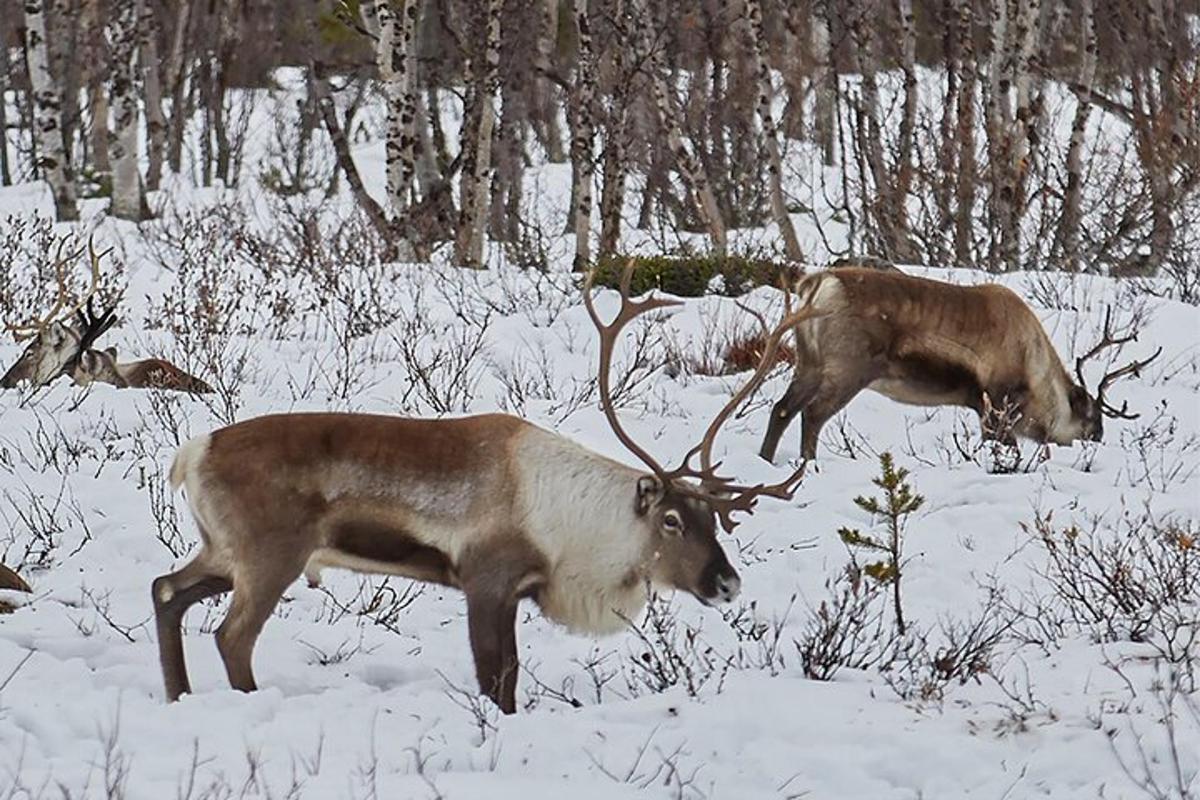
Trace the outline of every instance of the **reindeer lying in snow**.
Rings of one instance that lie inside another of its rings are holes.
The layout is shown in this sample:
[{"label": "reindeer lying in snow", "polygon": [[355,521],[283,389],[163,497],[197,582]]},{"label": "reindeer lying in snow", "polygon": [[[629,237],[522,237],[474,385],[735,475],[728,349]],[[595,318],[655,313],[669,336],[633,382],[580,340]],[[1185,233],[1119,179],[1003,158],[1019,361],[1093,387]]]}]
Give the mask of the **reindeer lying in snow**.
[{"label": "reindeer lying in snow", "polygon": [[194,393],[210,393],[214,391],[208,384],[164,360],[155,358],[125,363],[118,362],[116,348],[109,348],[105,350],[85,350],[76,361],[71,376],[77,385],[86,386],[93,382],[102,382],[121,388],[154,388]]},{"label": "reindeer lying in snow", "polygon": [[156,388],[197,393],[209,393],[213,391],[206,383],[164,360],[155,358],[123,364],[116,361],[116,349],[94,350],[91,345],[116,323],[115,308],[110,308],[97,316],[92,302],[99,283],[99,261],[103,254],[97,256],[90,240],[87,246],[91,263],[91,285],[81,302],[62,314],[67,302],[67,292],[62,272],[64,266],[82,255],[83,249],[63,256],[62,252],[67,240],[60,240],[54,269],[58,277],[58,297],[50,312],[43,319],[21,326],[9,326],[18,340],[29,339],[30,343],[17,361],[0,379],[0,388],[13,388],[24,380],[39,388],[64,375],[70,375],[77,385],[87,385],[95,381],[108,383],[121,388]]},{"label": "reindeer lying in snow", "polygon": [[1016,434],[1042,442],[1069,444],[1076,439],[1099,440],[1103,435],[1102,416],[1132,418],[1124,404],[1119,410],[1104,402],[1105,389],[1122,376],[1136,374],[1162,352],[1104,375],[1093,398],[1084,387],[1083,364],[1104,349],[1134,340],[1132,335],[1118,337],[1111,331],[1111,317],[1106,317],[1103,341],[1076,362],[1077,383],[1072,381],[1035,314],[1013,291],[998,285],[959,286],[885,270],[848,266],[803,277],[794,287],[801,300],[825,313],[797,327],[797,361],[794,376],[783,397],[774,405],[759,455],[773,461],[780,438],[797,414],[802,414],[801,456],[814,459],[820,428],[863,389],[871,389],[899,402],[925,406],[952,405],[968,407],[980,415],[984,436],[1010,439]]},{"label": "reindeer lying in snow", "polygon": [[190,440],[180,448],[169,473],[172,487],[183,487],[203,543],[186,566],[153,582],[152,591],[167,698],[190,691],[179,625],[189,605],[231,589],[233,601],[215,637],[230,683],[241,690],[257,688],[250,663],[256,639],[284,590],[303,573],[315,584],[325,566],[396,575],[460,588],[466,596],[469,638],[480,688],[506,713],[514,713],[517,671],[516,614],[519,600],[531,597],[547,617],[583,634],[617,631],[642,610],[649,585],[688,591],[706,605],[736,598],[741,582],[716,538],[716,522],[732,530],[734,512],[751,513],[758,496],[791,498],[804,466],[776,485],[741,486],[717,475],[710,454],[718,429],[773,367],[776,346],[788,328],[816,312],[806,307],[785,319],[769,336],[765,353],[754,375],[710,424],[703,438],[676,469],[665,470],[621,429],[610,395],[609,374],[614,344],[622,328],[638,315],[678,303],[661,299],[629,300],[629,269],[621,285],[621,307],[613,323],[603,325],[592,304],[590,281],[585,289],[586,306],[600,334],[599,397],[615,435],[649,470],[628,467],[514,416],[495,414],[454,419],[414,419],[356,414],[285,414],[252,419]]},{"label": "reindeer lying in snow", "polygon": [[[0,563],[0,591],[13,591],[27,593],[31,593],[32,589],[15,571]],[[12,612],[13,608],[12,605],[0,599],[0,614]]]}]

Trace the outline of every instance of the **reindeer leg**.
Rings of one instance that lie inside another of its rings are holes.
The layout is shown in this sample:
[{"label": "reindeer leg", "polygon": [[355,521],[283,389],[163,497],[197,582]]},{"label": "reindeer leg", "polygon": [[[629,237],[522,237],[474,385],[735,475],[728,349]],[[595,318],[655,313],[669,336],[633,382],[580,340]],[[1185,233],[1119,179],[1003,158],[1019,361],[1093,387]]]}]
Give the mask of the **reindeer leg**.
[{"label": "reindeer leg", "polygon": [[519,667],[516,638],[516,615],[518,603],[515,598],[476,589],[467,592],[469,636],[481,691],[493,700],[505,714],[516,713],[515,692]]},{"label": "reindeer leg", "polygon": [[808,404],[821,388],[821,379],[819,373],[806,371],[802,374],[796,374],[784,394],[772,409],[767,428],[760,451],[760,457],[773,463],[779,442],[796,415]]},{"label": "reindeer leg", "polygon": [[278,563],[272,565],[273,573],[261,569],[256,573],[235,576],[231,606],[216,634],[217,643],[231,687],[245,692],[254,691],[257,687],[252,670],[252,653],[257,639],[265,623],[272,613],[284,591],[301,573],[303,565],[287,565],[281,571]]},{"label": "reindeer leg", "polygon": [[198,556],[178,571],[158,577],[152,584],[152,596],[156,619],[161,663],[167,700],[172,702],[178,699],[180,695],[191,691],[184,654],[181,629],[183,617],[190,606],[206,598],[230,590],[232,585],[227,578],[212,571],[205,559],[206,553],[202,550]]},{"label": "reindeer leg", "polygon": [[497,703],[503,713],[511,714],[516,712],[515,693],[519,666],[517,653],[516,614],[520,598],[531,594],[541,581],[544,565],[542,557],[519,537],[499,536],[491,539],[488,545],[472,549],[465,554],[459,568],[461,583],[467,599],[469,637],[481,691]]},{"label": "reindeer leg", "polygon": [[847,376],[843,375],[831,378],[827,375],[819,390],[802,411],[802,427],[801,456],[805,459],[815,459],[820,432],[826,422],[840,411],[864,388],[871,383],[872,377],[864,375]]}]

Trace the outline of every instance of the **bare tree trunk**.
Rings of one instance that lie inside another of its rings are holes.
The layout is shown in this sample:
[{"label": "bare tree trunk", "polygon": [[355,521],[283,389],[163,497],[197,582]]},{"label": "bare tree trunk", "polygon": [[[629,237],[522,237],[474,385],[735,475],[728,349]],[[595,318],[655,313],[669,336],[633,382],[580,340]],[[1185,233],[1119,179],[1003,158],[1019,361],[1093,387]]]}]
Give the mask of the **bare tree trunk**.
[{"label": "bare tree trunk", "polygon": [[186,99],[185,73],[184,69],[185,47],[191,18],[192,0],[177,0],[175,24],[172,45],[166,68],[166,88],[171,97],[171,117],[167,145],[167,161],[169,169],[177,175],[181,170],[182,146],[188,115]]},{"label": "bare tree trunk", "polygon": [[1058,247],[1057,265],[1062,269],[1079,272],[1081,265],[1079,248],[1081,223],[1083,151],[1087,123],[1091,109],[1090,97],[1094,82],[1097,65],[1097,47],[1096,30],[1092,0],[1079,0],[1080,20],[1080,62],[1076,106],[1066,158],[1067,179],[1064,191],[1063,210],[1057,233]]},{"label": "bare tree trunk", "polygon": [[988,89],[986,106],[991,217],[992,236],[989,251],[989,269],[995,271],[1015,267],[1010,260],[1012,242],[1017,238],[1011,228],[1016,219],[1013,209],[1014,199],[1008,179],[1008,168],[1011,163],[1010,155],[1013,148],[1013,122],[1010,96],[1011,86],[1008,0],[999,0],[991,5],[991,17],[989,21],[990,49],[987,65],[988,77]]},{"label": "bare tree trunk", "polygon": [[149,215],[138,163],[139,150],[138,143],[139,106],[134,77],[134,63],[137,56],[137,28],[140,15],[140,0],[114,0],[111,21],[108,27],[112,51],[112,88],[114,119],[114,130],[110,140],[110,159],[113,165],[113,179],[111,213],[118,218],[135,221],[146,219]]},{"label": "bare tree trunk", "polygon": [[142,17],[139,28],[140,40],[140,57],[147,128],[148,168],[146,180],[147,190],[156,191],[160,184],[167,130],[167,124],[162,105],[163,96],[159,72],[159,60],[158,45],[159,25],[152,3],[143,1]]},{"label": "bare tree trunk", "polygon": [[9,159],[7,133],[8,129],[7,114],[7,104],[3,101],[10,84],[10,65],[8,48],[0,45],[0,186],[12,186],[12,177]]},{"label": "bare tree trunk", "polygon": [[494,100],[498,79],[501,0],[489,0],[479,11],[484,15],[475,27],[482,29],[482,45],[476,44],[469,70],[472,81],[469,110],[473,119],[470,125],[464,125],[463,154],[463,169],[460,180],[460,217],[455,239],[454,258],[460,265],[482,269],[487,215],[487,179],[490,168],[492,136],[495,120]]},{"label": "bare tree trunk", "polygon": [[714,252],[719,256],[727,254],[727,239],[726,228],[708,178],[699,161],[693,154],[684,138],[674,100],[674,91],[665,80],[656,52],[650,43],[647,16],[643,7],[639,14],[639,55],[647,58],[650,82],[660,123],[666,135],[666,143],[675,160],[676,167],[694,200],[701,223],[709,231]]},{"label": "bare tree trunk", "polygon": [[60,221],[73,221],[78,219],[75,188],[62,134],[60,88],[50,70],[46,34],[47,26],[43,0],[24,0],[23,4],[26,27],[26,47],[27,69],[32,89],[35,118],[34,131],[38,154],[37,163],[50,186],[56,207],[56,218]]},{"label": "bare tree trunk", "polygon": [[894,194],[895,214],[899,231],[906,237],[899,244],[905,245],[894,257],[906,261],[916,260],[918,255],[906,246],[908,226],[906,202],[910,192],[914,173],[913,154],[918,98],[918,83],[916,73],[916,35],[912,0],[897,0],[897,11],[900,25],[901,51],[901,68],[903,73],[904,99],[899,135]]},{"label": "bare tree trunk", "polygon": [[[628,73],[627,39],[617,42],[612,55],[615,80],[610,99],[603,148],[603,181],[600,204],[601,226],[598,255],[601,259],[615,254],[619,243],[621,228],[621,216],[624,204],[627,167],[626,161],[628,149],[629,105],[633,75]],[[620,30],[627,30],[629,22],[624,12],[624,0],[616,0],[612,11]]]},{"label": "bare tree trunk", "polygon": [[814,0],[810,23],[811,46],[814,65],[812,84],[814,95],[814,138],[822,154],[822,164],[827,167],[833,167],[836,161],[835,140],[836,125],[835,100],[837,89],[837,76],[832,64],[832,54],[829,21],[829,0]]},{"label": "bare tree trunk", "polygon": [[788,259],[798,263],[804,262],[804,255],[790,218],[782,187],[782,164],[776,127],[771,110],[772,89],[770,73],[762,53],[764,38],[760,0],[743,0],[749,31],[752,70],[756,77],[758,95],[757,100],[757,112],[762,129],[762,135],[768,159],[767,165],[770,201],[772,216],[780,231]]},{"label": "bare tree trunk", "polygon": [[[547,77],[543,76],[537,87],[537,113],[541,123],[539,131],[550,163],[564,163],[567,159],[562,144],[562,135],[558,120],[558,108],[555,98],[555,84]],[[540,64],[543,69],[552,69],[555,59],[559,21],[559,0],[541,0],[540,4],[540,28],[537,40]]]},{"label": "bare tree trunk", "polygon": [[960,56],[958,72],[961,78],[955,102],[957,157],[955,176],[955,194],[954,249],[956,263],[961,266],[973,266],[973,217],[976,198],[976,172],[975,103],[976,83],[975,50],[973,41],[974,11],[972,0],[954,0],[957,19]]},{"label": "bare tree trunk", "polygon": [[593,108],[595,93],[595,62],[593,54],[587,0],[574,0],[574,15],[579,41],[579,50],[574,92],[573,132],[571,152],[575,185],[572,215],[574,221],[575,249],[573,268],[577,271],[585,270],[590,263],[590,230],[592,203],[594,127]]},{"label": "bare tree trunk", "polygon": [[332,144],[339,167],[344,172],[352,194],[360,208],[366,213],[377,233],[390,243],[392,232],[391,226],[382,207],[366,191],[353,159],[344,130],[339,120],[328,82],[318,65],[311,63],[308,72],[308,91],[316,101]]},{"label": "bare tree trunk", "polygon": [[103,45],[103,25],[100,14],[101,0],[85,0],[81,11],[83,18],[81,25],[83,36],[80,46],[85,73],[84,83],[86,88],[90,121],[89,137],[91,166],[97,178],[111,175],[111,168],[108,151],[109,143],[109,131],[108,127],[109,107],[105,78],[108,72],[107,60]]}]

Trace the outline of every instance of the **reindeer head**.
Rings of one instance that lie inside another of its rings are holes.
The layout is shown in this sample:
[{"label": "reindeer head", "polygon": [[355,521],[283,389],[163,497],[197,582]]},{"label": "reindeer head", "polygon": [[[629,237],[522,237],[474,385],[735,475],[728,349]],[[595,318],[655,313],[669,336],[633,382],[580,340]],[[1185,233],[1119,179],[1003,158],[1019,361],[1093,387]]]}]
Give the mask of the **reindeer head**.
[{"label": "reindeer head", "polygon": [[1124,402],[1119,409],[1107,403],[1105,399],[1106,390],[1115,382],[1123,377],[1139,375],[1141,370],[1161,355],[1162,347],[1158,348],[1153,355],[1144,360],[1136,360],[1118,369],[1107,373],[1099,383],[1094,397],[1087,392],[1083,371],[1085,363],[1109,347],[1119,347],[1131,341],[1137,341],[1137,333],[1132,333],[1121,336],[1114,334],[1111,324],[1111,307],[1106,310],[1102,340],[1076,361],[1076,376],[1079,384],[1072,385],[1069,391],[1072,430],[1068,431],[1069,440],[1079,439],[1101,441],[1103,434],[1103,417],[1135,419],[1139,414],[1128,412],[1128,401]]},{"label": "reindeer head", "polygon": [[94,311],[93,300],[99,281],[99,262],[104,254],[96,254],[90,240],[86,248],[91,261],[91,286],[84,296],[71,310],[63,311],[68,302],[66,284],[63,272],[65,266],[83,254],[83,248],[64,256],[63,252],[67,239],[59,241],[54,267],[58,285],[58,296],[49,313],[43,318],[24,325],[9,327],[18,341],[28,340],[29,344],[16,362],[0,379],[0,388],[12,388],[22,381],[28,381],[35,387],[40,387],[62,375],[72,373],[81,354],[115,323],[116,319],[112,307],[98,316]]},{"label": "reindeer head", "polygon": [[689,592],[705,603],[732,601],[740,589],[740,580],[717,540],[717,521],[729,533],[738,524],[732,517],[733,512],[751,513],[760,495],[790,500],[804,474],[804,463],[784,481],[771,485],[743,486],[716,474],[720,464],[712,464],[712,448],[718,431],[731,414],[749,397],[776,364],[776,353],[783,335],[802,321],[821,314],[809,304],[794,313],[787,313],[781,323],[766,336],[763,354],[752,377],[711,421],[700,443],[687,452],[679,466],[668,471],[639,446],[620,425],[610,391],[610,371],[614,346],[622,328],[637,316],[656,309],[680,305],[678,301],[655,298],[632,300],[629,296],[632,262],[625,267],[620,286],[621,306],[612,322],[604,325],[594,307],[591,290],[593,275],[589,273],[584,289],[585,306],[600,335],[599,395],[606,418],[619,440],[651,470],[636,482],[636,512],[650,523],[656,557],[651,576],[653,582]]},{"label": "reindeer head", "polygon": [[80,386],[86,386],[94,382],[108,383],[124,388],[128,384],[117,368],[117,350],[111,347],[104,350],[84,349],[74,363],[71,373],[73,381]]}]

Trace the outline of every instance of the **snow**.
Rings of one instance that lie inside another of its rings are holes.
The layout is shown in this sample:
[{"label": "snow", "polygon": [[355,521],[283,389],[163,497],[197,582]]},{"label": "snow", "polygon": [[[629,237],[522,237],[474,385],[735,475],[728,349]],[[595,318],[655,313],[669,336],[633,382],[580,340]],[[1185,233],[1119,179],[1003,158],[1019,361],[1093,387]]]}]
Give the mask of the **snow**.
[{"label": "snow", "polygon": [[[906,615],[924,631],[981,613],[989,586],[1044,594],[1045,551],[1025,527],[1049,511],[1057,528],[1149,512],[1157,519],[1200,520],[1200,318],[1195,308],[1102,278],[1016,274],[1001,280],[1030,301],[1065,360],[1097,338],[1108,305],[1120,323],[1142,315],[1141,339],[1114,358],[1144,357],[1160,344],[1165,352],[1141,377],[1115,386],[1113,399],[1143,413],[1137,421],[1107,420],[1104,443],[1052,448],[1048,459],[1013,475],[988,472],[986,452],[971,462],[960,451],[978,444],[977,424],[966,411],[909,408],[865,392],[825,431],[818,461],[791,504],[767,499],[723,544],[743,577],[743,595],[725,615],[779,627],[762,642],[738,633],[721,612],[679,595],[668,606],[720,666],[692,698],[680,685],[656,694],[632,679],[642,647],[633,632],[594,641],[569,635],[523,605],[518,633],[522,663],[517,716],[503,717],[476,696],[462,597],[452,590],[386,582],[409,603],[389,621],[337,610],[361,608],[385,581],[329,572],[327,592],[296,583],[265,628],[254,655],[260,691],[246,695],[229,690],[211,635],[226,601],[192,608],[185,639],[194,693],[169,706],[163,698],[149,589],[151,580],[181,563],[197,536],[181,499],[169,497],[164,473],[176,446],[189,436],[267,412],[325,408],[386,413],[514,411],[613,458],[636,463],[615,439],[588,390],[595,366],[595,335],[570,277],[520,272],[493,252],[494,268],[477,274],[437,265],[346,265],[352,289],[272,327],[268,292],[320,299],[317,277],[262,275],[233,255],[227,263],[248,277],[223,343],[230,376],[242,382],[228,403],[102,387],[0,392],[0,560],[19,565],[35,537],[28,522],[56,529],[43,565],[21,570],[36,591],[28,603],[0,620],[0,797],[106,797],[277,797],[768,798],[1138,797],[1138,740],[1159,780],[1170,780],[1169,742],[1156,686],[1164,677],[1145,644],[1095,641],[1078,629],[1046,649],[1004,641],[980,680],[947,685],[943,699],[901,699],[877,671],[844,669],[828,682],[805,679],[794,644],[849,558],[836,530],[873,524],[852,498],[874,492],[878,452],[890,451],[928,502],[907,524]],[[115,249],[108,265],[126,285],[122,325],[105,338],[127,355],[179,357],[184,352],[166,329],[148,327],[168,299],[192,303],[179,251],[149,247],[150,235],[100,216],[103,200],[83,203],[84,228]],[[680,458],[740,378],[672,376],[647,369],[621,409],[629,431],[664,463]],[[799,425],[784,438],[778,467],[756,457],[769,405],[787,383],[782,372],[768,381],[747,414],[728,423],[716,454],[742,481],[779,480],[798,454]],[[694,299],[650,329],[652,367],[662,366],[665,343],[696,356],[741,315],[732,300]],[[180,178],[154,199],[180,215],[240,202],[257,230],[272,230],[271,204],[248,177],[246,188],[199,190]],[[393,321],[341,349],[347,307],[372,289]],[[459,391],[433,398],[414,386],[412,364],[426,364],[444,381],[462,348],[478,344]],[[567,167],[539,166],[528,179],[546,219],[567,203]],[[49,214],[53,206],[43,185],[0,190],[0,216]],[[1180,707],[1175,721],[1184,776],[1200,771],[1200,719]],[[370,190],[382,190],[382,145],[376,140],[355,149]],[[979,273],[905,266],[906,271],[958,282],[992,280]],[[779,307],[775,290],[760,289],[745,301],[773,314]],[[569,264],[569,236],[553,241],[556,270]],[[340,195],[321,213],[344,216],[350,200]],[[630,364],[636,329],[625,336],[618,360]],[[21,349],[4,341],[0,363],[11,364]],[[170,539],[172,502],[184,540]],[[602,315],[615,309],[615,294],[598,297]],[[268,151],[265,134],[252,138],[255,154]]]}]

